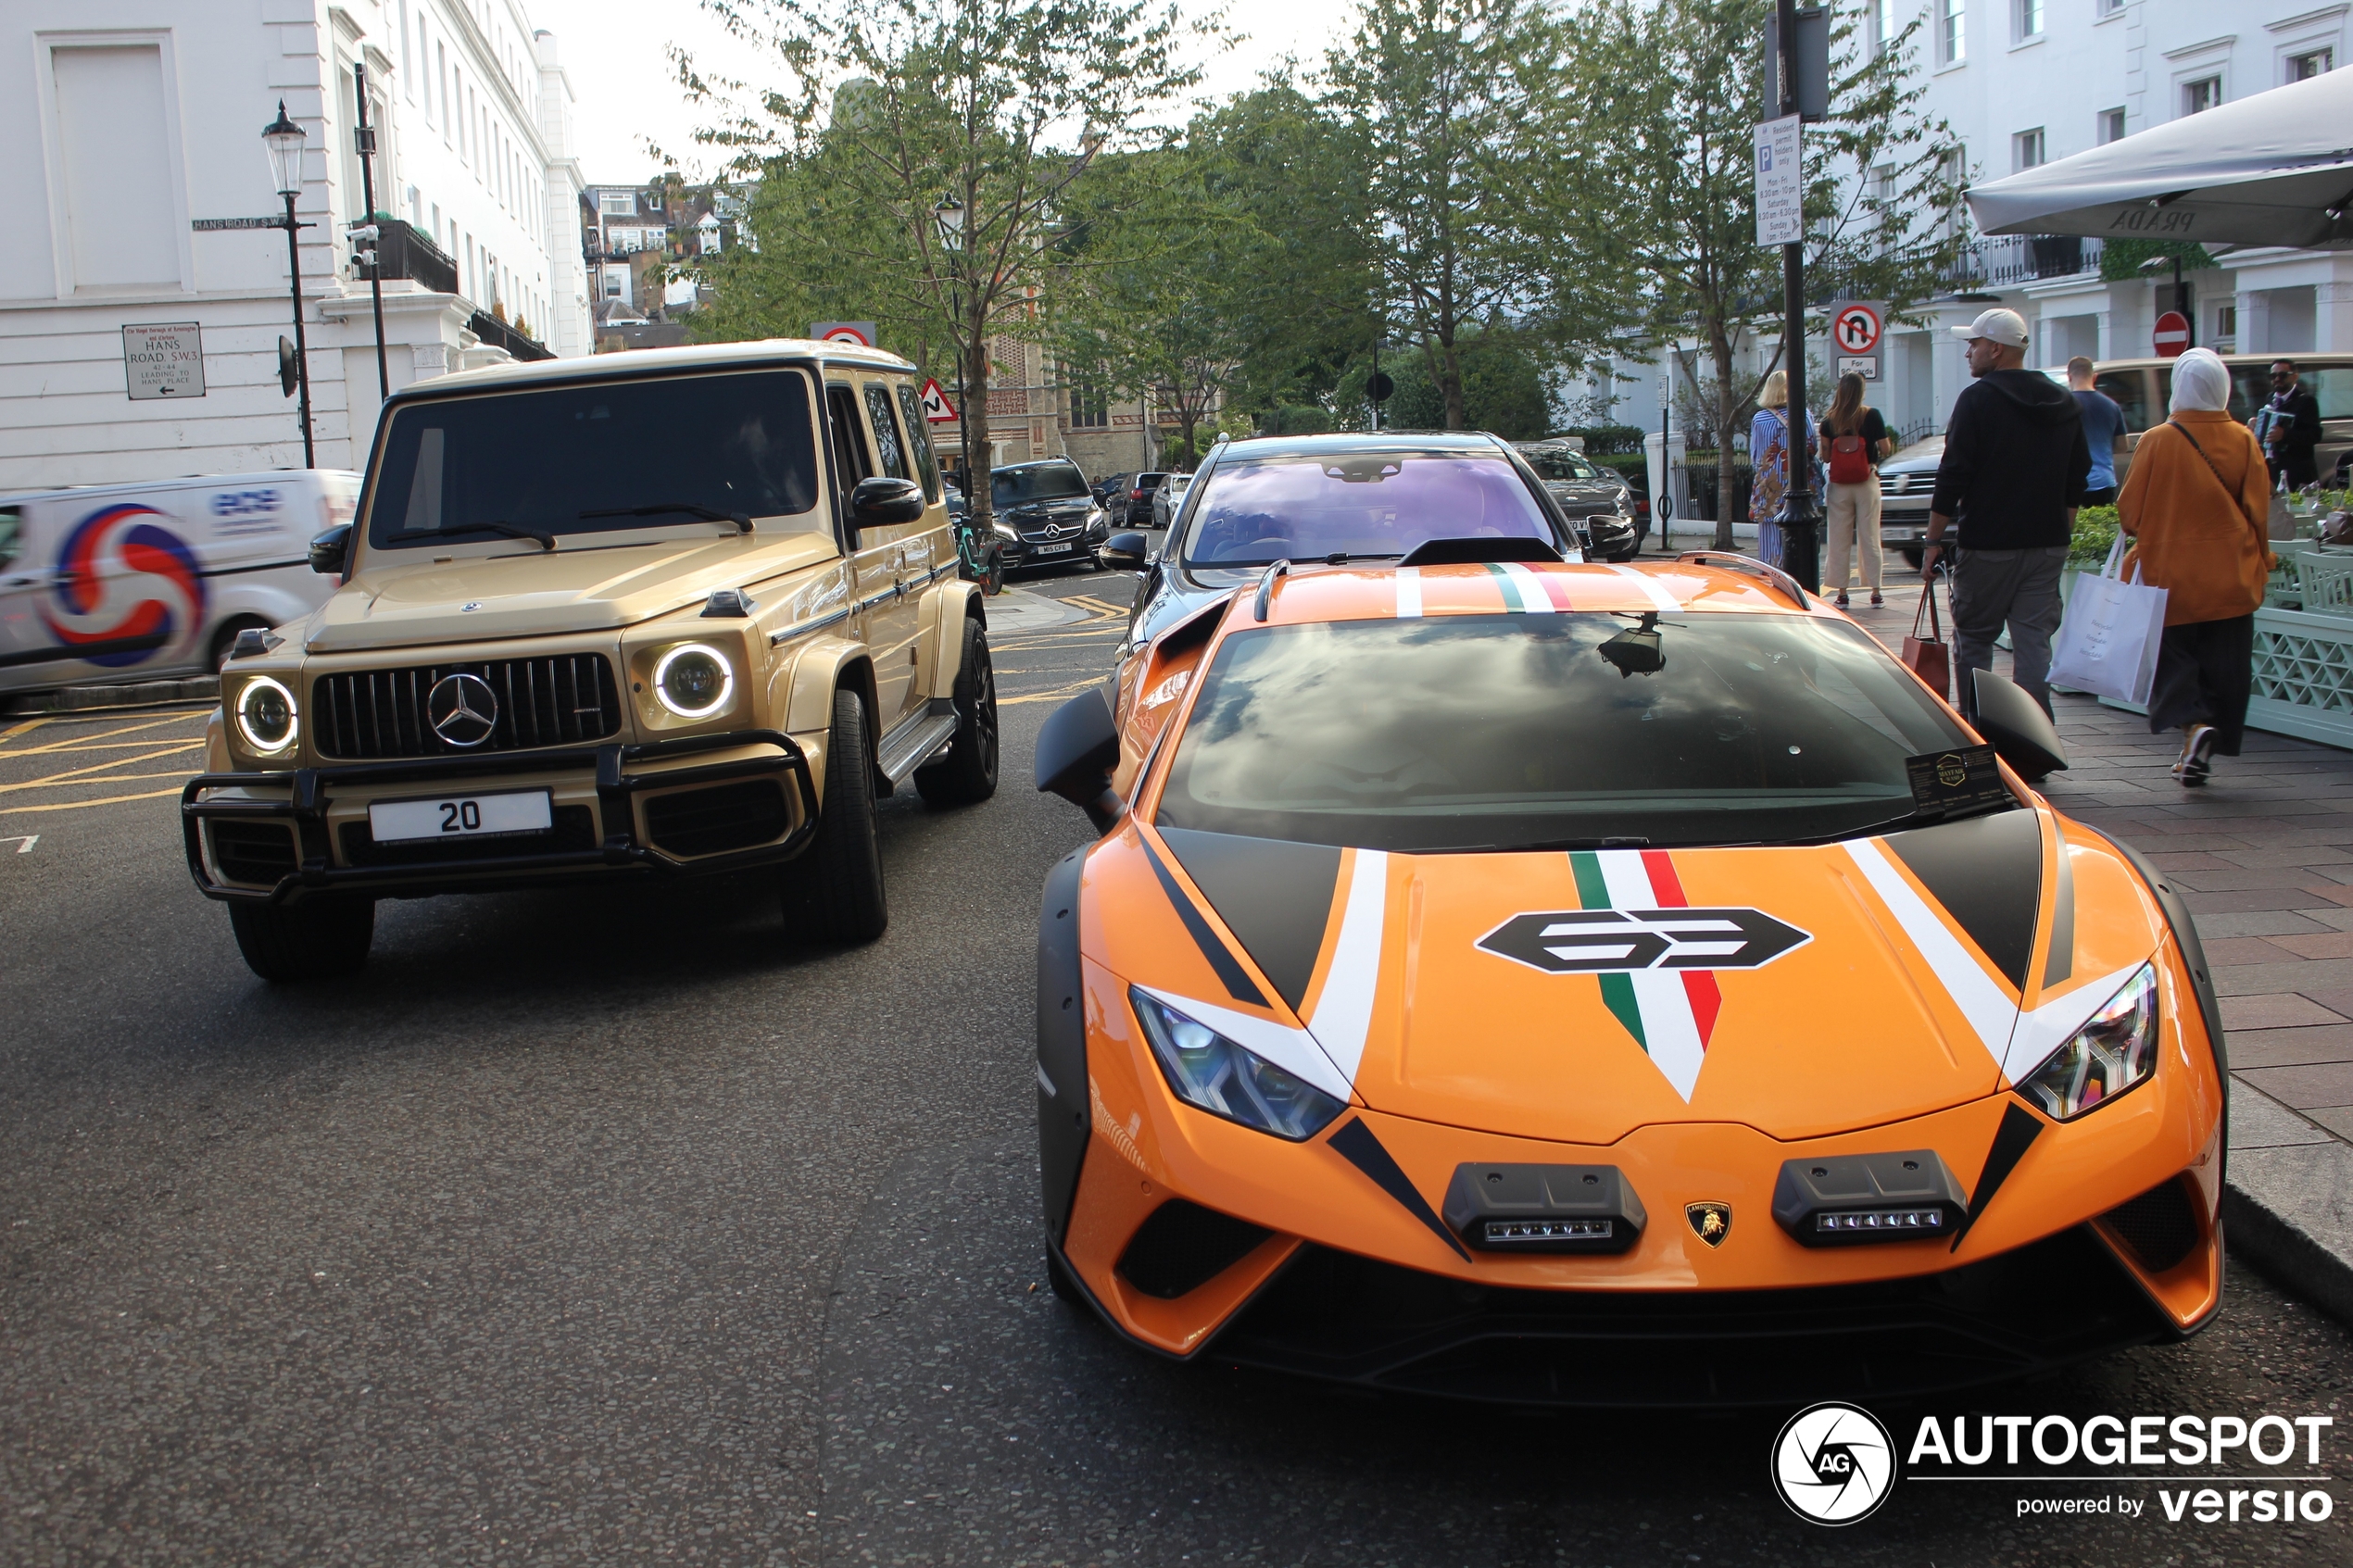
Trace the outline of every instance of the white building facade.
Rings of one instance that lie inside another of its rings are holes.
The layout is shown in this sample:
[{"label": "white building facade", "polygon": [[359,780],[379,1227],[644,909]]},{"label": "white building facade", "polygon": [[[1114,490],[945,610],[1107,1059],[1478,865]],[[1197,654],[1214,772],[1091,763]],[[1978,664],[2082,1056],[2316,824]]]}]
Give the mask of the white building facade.
[{"label": "white building facade", "polygon": [[[575,218],[582,182],[570,139],[574,107],[552,35],[535,31],[519,0],[211,0],[198,7],[170,0],[0,0],[0,71],[24,90],[0,96],[0,142],[21,154],[0,163],[0,197],[20,215],[18,243],[0,249],[0,491],[300,466],[304,459],[296,403],[279,385],[277,341],[293,335],[294,307],[283,230],[195,228],[201,220],[282,215],[260,132],[280,107],[307,134],[299,237],[302,305],[318,466],[363,467],[382,396],[369,276],[344,234],[367,217],[356,134],[358,71],[364,69],[377,146],[372,169],[384,280],[384,381],[392,388],[473,364],[589,351],[588,293]],[[203,375],[167,396],[135,396],[124,328],[195,327]]]},{"label": "white building facade", "polygon": [[[2347,64],[2353,3],[2315,6],[2309,0],[1835,0],[1875,40],[1919,21],[1914,57],[1927,90],[1922,109],[1951,126],[1954,159],[1971,181],[1988,181]],[[2110,282],[2102,277],[2098,240],[1980,239],[1938,296],[1919,308],[1929,325],[1891,330],[1881,349],[1881,382],[1869,397],[1907,438],[1938,432],[1969,374],[1948,328],[1996,305],[2018,310],[2030,324],[2030,364],[2059,367],[2076,354],[2101,360],[2151,356],[2156,318],[2173,304],[2171,268]],[[2353,352],[2353,254],[2263,249],[2229,252],[2217,266],[2185,273],[2195,343],[2227,353]],[[1617,412],[1627,422],[1657,428],[1657,368],[1623,364]],[[1741,369],[1753,374],[1778,344],[1778,326],[1763,323]],[[1808,344],[1808,368],[1818,374],[1828,345],[1818,337]]]}]

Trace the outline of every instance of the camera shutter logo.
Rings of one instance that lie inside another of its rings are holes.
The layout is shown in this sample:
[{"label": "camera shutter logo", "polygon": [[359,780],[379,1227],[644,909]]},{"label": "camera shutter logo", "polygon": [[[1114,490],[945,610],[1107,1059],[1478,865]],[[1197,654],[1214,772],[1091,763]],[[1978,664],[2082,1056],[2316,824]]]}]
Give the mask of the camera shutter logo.
[{"label": "camera shutter logo", "polygon": [[498,709],[496,695],[486,682],[472,673],[459,672],[442,678],[428,691],[427,714],[435,733],[449,746],[464,748],[476,746],[490,739],[495,731]]},{"label": "camera shutter logo", "polygon": [[1831,1401],[1813,1405],[1792,1418],[1776,1436],[1769,1459],[1776,1491],[1794,1512],[1814,1523],[1833,1527],[1853,1524],[1876,1512],[1892,1489],[1896,1476],[1895,1447],[1885,1426],[1867,1411],[1846,1403]]}]

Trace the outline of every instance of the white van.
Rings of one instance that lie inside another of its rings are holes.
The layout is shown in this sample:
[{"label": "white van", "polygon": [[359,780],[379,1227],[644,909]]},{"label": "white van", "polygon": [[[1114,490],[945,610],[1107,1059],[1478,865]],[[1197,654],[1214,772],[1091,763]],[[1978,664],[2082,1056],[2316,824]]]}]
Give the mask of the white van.
[{"label": "white van", "polygon": [[346,471],[307,469],[0,495],[0,694],[212,673],[242,628],[272,628],[306,616],[331,594],[336,580],[313,573],[307,558],[310,539],[353,517],[361,476]]}]

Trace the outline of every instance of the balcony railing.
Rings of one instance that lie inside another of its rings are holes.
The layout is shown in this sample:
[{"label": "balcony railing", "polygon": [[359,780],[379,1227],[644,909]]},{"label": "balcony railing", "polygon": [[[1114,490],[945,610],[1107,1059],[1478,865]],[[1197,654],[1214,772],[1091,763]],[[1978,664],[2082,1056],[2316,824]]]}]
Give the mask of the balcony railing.
[{"label": "balcony railing", "polygon": [[[460,294],[457,263],[414,226],[398,220],[380,219],[377,246],[382,278],[411,280],[434,293]],[[520,361],[555,358],[553,352],[486,311],[476,310],[468,324],[481,342],[503,348]]]},{"label": "balcony railing", "polygon": [[2099,270],[2102,243],[2099,239],[2072,236],[2001,236],[1970,244],[1945,274],[1945,283],[1956,291],[2009,287],[2033,282],[2070,277]]},{"label": "balcony railing", "polygon": [[504,348],[518,360],[542,360],[557,358],[552,351],[486,311],[476,310],[468,326],[483,343]]}]

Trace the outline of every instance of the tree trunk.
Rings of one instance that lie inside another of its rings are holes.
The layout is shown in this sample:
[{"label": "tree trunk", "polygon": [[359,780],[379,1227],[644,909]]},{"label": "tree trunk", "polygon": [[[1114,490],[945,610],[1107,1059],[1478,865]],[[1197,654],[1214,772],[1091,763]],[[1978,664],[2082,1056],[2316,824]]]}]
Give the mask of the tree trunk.
[{"label": "tree trunk", "polygon": [[1456,347],[1450,335],[1441,334],[1440,341],[1440,382],[1445,403],[1447,426],[1451,432],[1466,429],[1466,411],[1460,358]]},{"label": "tree trunk", "polygon": [[1720,320],[1708,321],[1710,351],[1718,382],[1717,419],[1717,486],[1715,547],[1728,552],[1734,548],[1733,520],[1735,497],[1733,435],[1739,402],[1734,397],[1730,343]]},{"label": "tree trunk", "polygon": [[989,435],[989,392],[991,367],[985,328],[987,314],[985,306],[980,306],[967,323],[971,344],[971,368],[967,376],[965,407],[961,409],[968,484],[967,497],[974,530],[985,539],[993,527],[990,474],[993,464],[993,447]]}]

